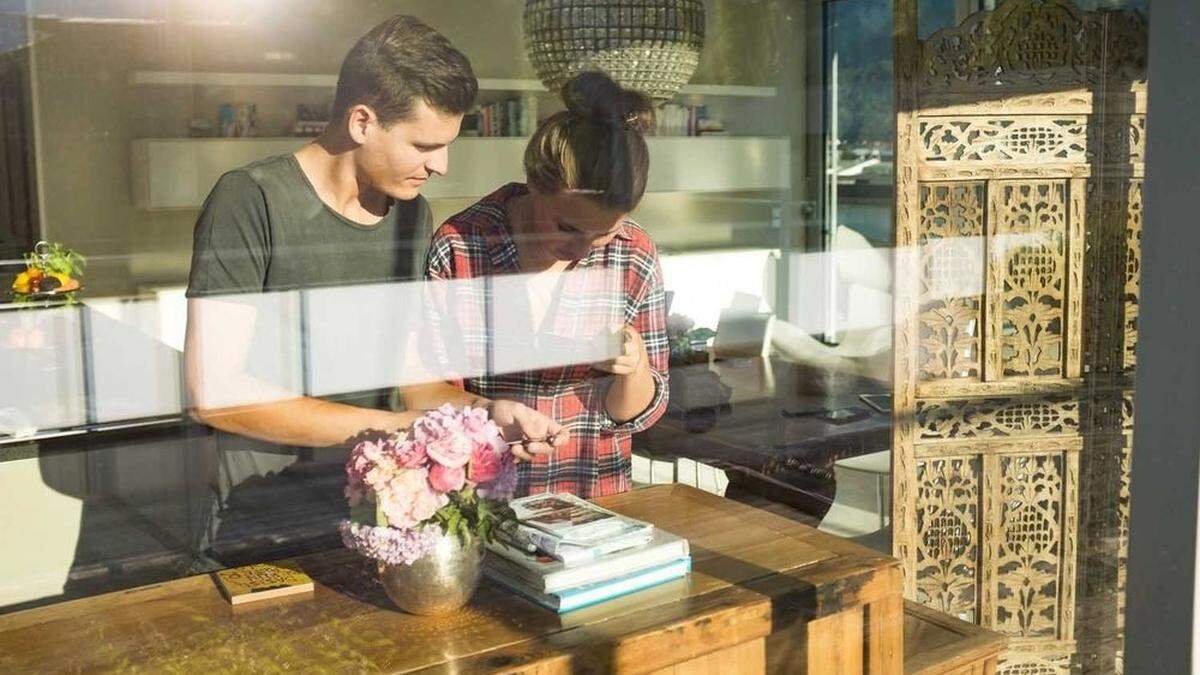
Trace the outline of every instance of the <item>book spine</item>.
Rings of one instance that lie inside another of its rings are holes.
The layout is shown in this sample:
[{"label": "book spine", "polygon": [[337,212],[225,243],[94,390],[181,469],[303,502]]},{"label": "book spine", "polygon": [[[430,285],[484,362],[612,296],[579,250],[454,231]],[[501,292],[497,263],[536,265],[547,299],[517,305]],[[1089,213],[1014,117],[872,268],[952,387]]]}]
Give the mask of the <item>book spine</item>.
[{"label": "book spine", "polygon": [[557,556],[559,547],[563,544],[561,539],[541,530],[524,525],[518,524],[513,533],[515,541],[519,546],[530,544],[547,554]]},{"label": "book spine", "polygon": [[626,536],[589,546],[570,545],[557,537],[541,530],[519,524],[513,533],[512,542],[519,549],[531,546],[561,561],[567,566],[575,566],[590,562],[601,556],[644,543],[649,540],[649,536]]},{"label": "book spine", "polygon": [[516,99],[511,99],[506,103],[507,113],[507,131],[506,135],[510,137],[516,137],[520,135],[520,121],[519,112],[520,114],[519,101]]},{"label": "book spine", "polygon": [[687,557],[643,573],[617,580],[612,583],[585,588],[574,592],[569,591],[555,594],[558,600],[558,612],[563,613],[595,604],[658,585],[687,575],[691,569],[691,558]]}]

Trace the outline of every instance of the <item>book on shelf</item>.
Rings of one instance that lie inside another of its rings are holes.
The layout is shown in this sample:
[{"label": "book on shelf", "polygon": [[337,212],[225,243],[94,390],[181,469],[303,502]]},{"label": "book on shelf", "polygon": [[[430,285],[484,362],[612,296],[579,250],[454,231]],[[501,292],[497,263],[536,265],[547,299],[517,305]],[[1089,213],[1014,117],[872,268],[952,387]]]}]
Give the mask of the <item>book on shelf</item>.
[{"label": "book on shelf", "polygon": [[581,547],[590,547],[611,539],[633,535],[638,532],[648,532],[654,528],[651,524],[620,515],[568,493],[533,495],[514,500],[509,503],[521,525],[552,535],[554,541]]},{"label": "book on shelf", "polygon": [[552,593],[539,591],[495,566],[485,565],[484,574],[490,579],[532,600],[542,606],[560,613],[568,612],[669,582],[687,575],[691,567],[691,557],[683,557],[652,567],[634,572],[609,580],[562,590]]},{"label": "book on shelf", "polygon": [[625,538],[624,548],[597,554],[585,564],[575,564],[554,558],[540,551],[532,553],[497,540],[488,545],[489,554],[485,564],[539,592],[552,593],[579,586],[602,582],[689,556],[688,540],[660,530],[654,530],[648,538],[636,540]]},{"label": "book on shelf", "polygon": [[314,592],[313,580],[291,561],[255,564],[216,571],[214,575],[218,588],[229,602],[235,606],[279,597]]}]

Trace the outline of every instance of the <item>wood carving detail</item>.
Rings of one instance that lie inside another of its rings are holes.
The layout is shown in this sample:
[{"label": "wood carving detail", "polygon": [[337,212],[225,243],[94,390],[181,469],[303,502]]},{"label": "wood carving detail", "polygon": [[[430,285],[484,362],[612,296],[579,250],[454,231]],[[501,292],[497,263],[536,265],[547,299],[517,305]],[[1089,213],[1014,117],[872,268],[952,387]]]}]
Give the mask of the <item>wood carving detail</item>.
[{"label": "wood carving detail", "polygon": [[999,675],[1068,675],[1071,671],[1071,660],[1069,654],[1048,654],[1040,652],[1011,650],[1005,653],[998,670]]},{"label": "wood carving detail", "polygon": [[1066,187],[1062,181],[1023,181],[1002,183],[997,191],[994,230],[997,236],[994,245],[1002,263],[1002,333],[1001,340],[1002,377],[1062,377],[1064,373],[1063,341],[1065,330],[1064,303],[1066,292],[1066,250],[1067,228]]},{"label": "wood carving detail", "polygon": [[1080,406],[1078,400],[1069,396],[1046,396],[1038,397],[935,400],[923,400],[917,402],[916,417],[922,440],[942,440],[996,437],[1038,436],[1075,433],[1080,429]]},{"label": "wood carving detail", "polygon": [[980,344],[982,310],[984,193],[982,183],[966,184],[925,185],[921,187],[920,257],[921,281],[919,377],[923,380],[966,378],[980,379],[981,375]]},{"label": "wood carving detail", "polygon": [[1142,180],[1107,179],[1095,181],[1089,185],[1087,208],[1089,250],[1087,264],[1088,303],[1091,308],[1087,329],[1091,335],[1088,345],[1087,362],[1099,373],[1131,373],[1136,365],[1137,320],[1139,307],[1141,259]]},{"label": "wood carving detail", "polygon": [[1081,12],[1068,0],[1009,0],[996,9],[977,12],[958,26],[936,31],[924,44],[918,81],[924,90],[943,91],[947,90],[1030,89],[1076,87],[1106,80],[1132,82],[1145,77],[1146,26],[1144,17],[1134,12]]},{"label": "wood carving detail", "polygon": [[917,600],[923,604],[966,621],[977,622],[977,591],[980,549],[980,505],[979,484],[980,462],[977,456],[926,460],[918,463],[917,474],[918,493],[917,500]]},{"label": "wood carving detail", "polygon": [[924,117],[919,126],[924,162],[1077,162],[1085,159],[1088,145],[1086,117],[1082,116],[1060,116],[1023,115],[1019,116]]},{"label": "wood carving detail", "polygon": [[1080,11],[1077,0],[1005,0],[923,40],[917,40],[917,0],[897,2],[897,231],[895,409],[894,550],[905,554],[906,594],[926,604],[1014,635],[1000,672],[1035,675],[1077,672],[1121,672],[1133,403],[1129,390],[1136,361],[1142,197],[1146,141],[1146,18],[1135,11]]},{"label": "wood carving detail", "polygon": [[1009,635],[1020,637],[1058,637],[1061,575],[1064,464],[1062,455],[1045,456],[1007,456],[1000,459],[1002,499],[1000,535],[997,540],[998,549],[996,629]]},{"label": "wood carving detail", "polygon": [[1137,323],[1140,300],[1142,217],[1142,181],[1137,180],[1129,182],[1125,229],[1126,263],[1123,305],[1125,311],[1123,325],[1124,330],[1123,339],[1124,368],[1127,372],[1133,370],[1136,365]]}]

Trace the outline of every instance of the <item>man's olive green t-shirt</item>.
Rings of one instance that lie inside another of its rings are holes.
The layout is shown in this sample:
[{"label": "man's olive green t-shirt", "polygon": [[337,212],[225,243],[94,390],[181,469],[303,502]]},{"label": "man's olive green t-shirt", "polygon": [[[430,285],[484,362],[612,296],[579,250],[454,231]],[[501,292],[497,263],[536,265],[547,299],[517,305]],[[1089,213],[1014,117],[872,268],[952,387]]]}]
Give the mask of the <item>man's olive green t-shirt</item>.
[{"label": "man's olive green t-shirt", "polygon": [[[270,157],[224,174],[210,193],[196,224],[187,297],[224,296],[233,301],[257,294],[328,287],[421,280],[432,227],[430,208],[424,198],[391,202],[385,216],[377,224],[365,225],[347,219],[322,201],[293,154]],[[255,476],[269,476],[294,464],[299,456],[308,455],[333,466],[331,475],[336,478],[345,459],[344,449],[307,451],[217,431],[217,492],[222,506],[234,488]],[[355,405],[380,408],[387,406],[387,392],[374,391],[322,397]],[[375,344],[382,336],[362,336]],[[305,322],[321,321],[320,317],[307,316]],[[340,500],[340,483],[332,494]],[[253,372],[258,364],[248,362],[247,369]],[[253,348],[250,353],[273,355]],[[353,326],[347,326],[347,335],[353,335]],[[303,510],[303,505],[295,504],[289,508]]]},{"label": "man's olive green t-shirt", "polygon": [[339,214],[321,200],[293,154],[267,158],[223,175],[208,197],[196,225],[187,297],[276,291],[338,285],[365,284],[423,278],[424,261],[432,231],[431,213],[425,198],[392,202],[384,219],[373,225],[361,225]]}]

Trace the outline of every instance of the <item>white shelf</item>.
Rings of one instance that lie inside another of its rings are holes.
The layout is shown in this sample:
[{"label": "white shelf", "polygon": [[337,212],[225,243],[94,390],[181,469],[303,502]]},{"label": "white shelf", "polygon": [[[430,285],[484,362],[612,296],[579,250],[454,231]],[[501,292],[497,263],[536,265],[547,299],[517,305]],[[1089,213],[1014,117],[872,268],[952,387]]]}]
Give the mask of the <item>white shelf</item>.
[{"label": "white shelf", "polygon": [[[651,153],[651,170],[647,188],[648,192],[719,192],[787,189],[790,185],[790,142],[783,138],[741,137],[652,137],[648,139]],[[132,179],[134,204],[143,209],[198,209],[217,179],[227,171],[268,156],[293,152],[312,139],[300,138],[186,139],[144,139],[132,141]],[[421,192],[428,198],[478,198],[506,182],[523,180],[522,158],[527,138],[461,138],[450,146],[450,169],[448,175],[432,179]]]},{"label": "white shelf", "polygon": [[[337,76],[324,74],[281,73],[163,71],[134,71],[127,77],[130,85],[159,86],[251,86],[332,88],[336,86]],[[777,95],[776,87],[702,84],[690,84],[683,87],[679,93],[686,95],[744,97],[773,97]],[[530,79],[494,79],[482,78],[478,80],[481,91],[544,92],[545,88],[541,81]]]}]

